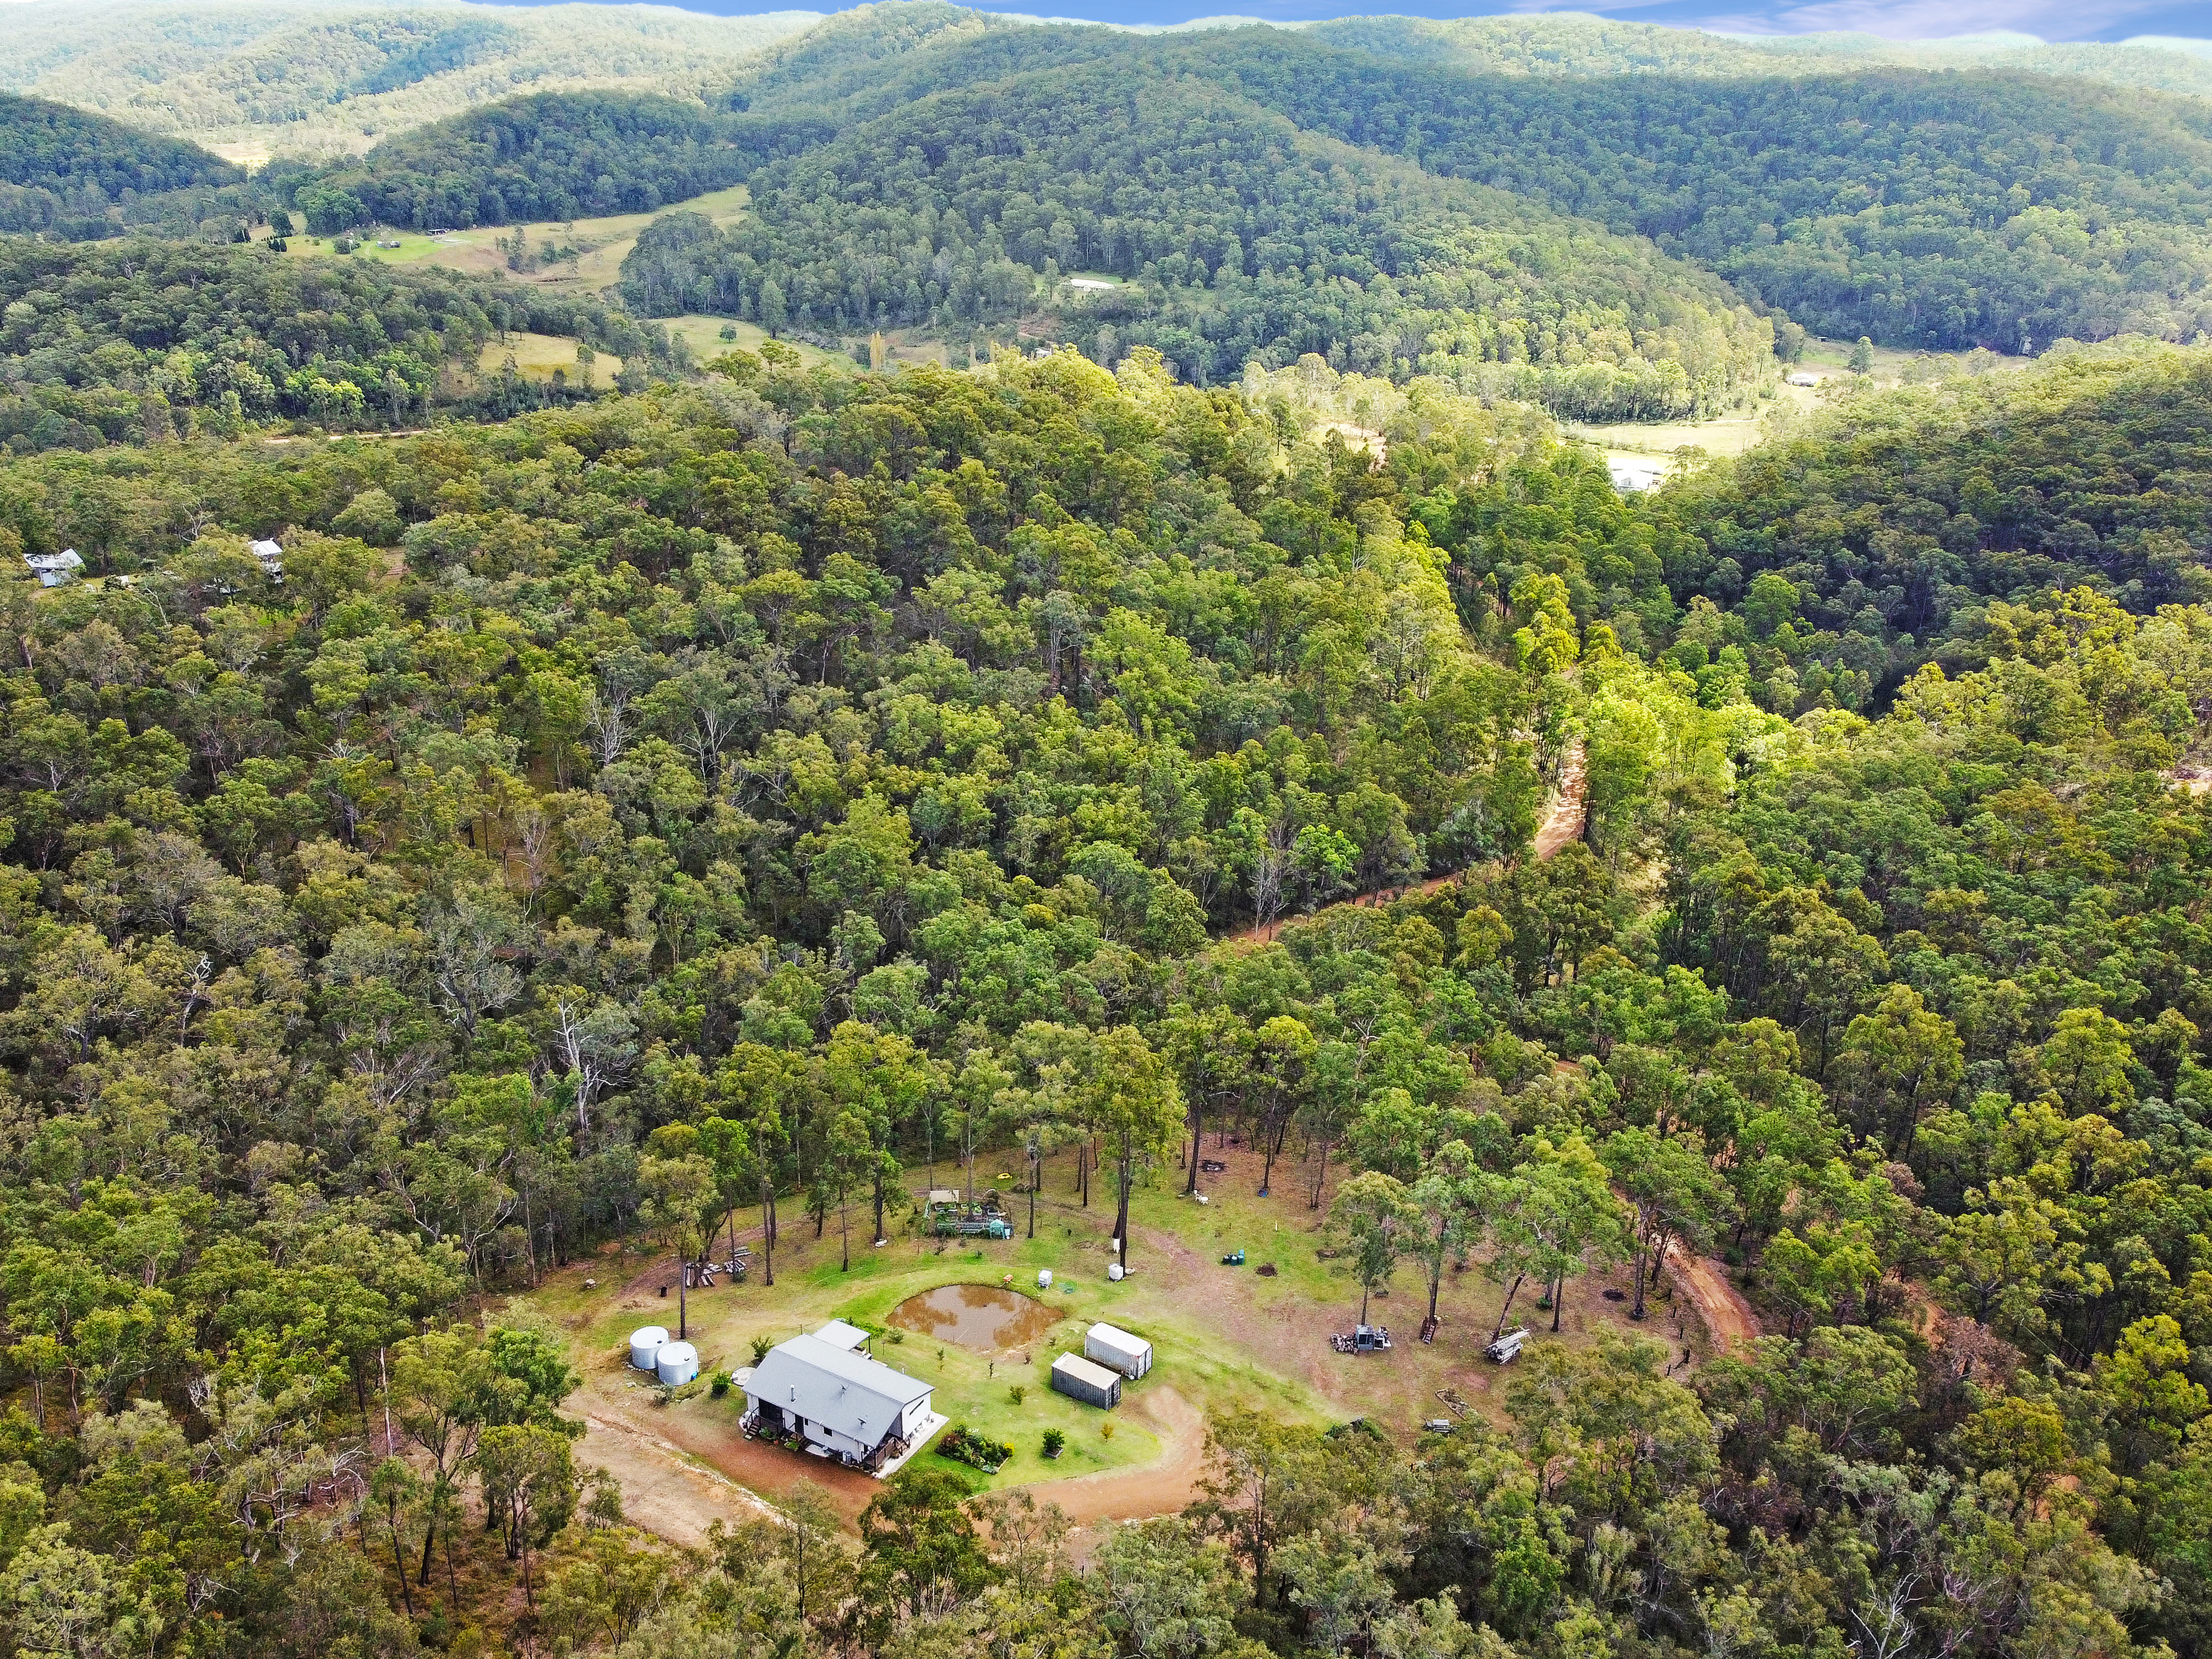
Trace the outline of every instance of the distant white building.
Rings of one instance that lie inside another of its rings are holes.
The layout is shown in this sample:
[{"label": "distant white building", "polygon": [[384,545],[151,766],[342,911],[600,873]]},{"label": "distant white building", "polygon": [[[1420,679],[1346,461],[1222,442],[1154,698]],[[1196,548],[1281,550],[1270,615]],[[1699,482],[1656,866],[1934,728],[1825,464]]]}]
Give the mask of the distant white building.
[{"label": "distant white building", "polygon": [[52,587],[58,586],[79,574],[83,568],[83,561],[74,549],[66,549],[58,553],[47,555],[24,555],[24,562],[38,578],[42,586]]},{"label": "distant white building", "polygon": [[1616,489],[1623,491],[1645,491],[1656,488],[1664,477],[1664,467],[1661,463],[1636,461],[1609,456],[1607,463],[1611,480]]},{"label": "distant white building", "polygon": [[281,581],[283,573],[283,559],[282,545],[272,539],[249,540],[248,550],[268,578],[273,581]]},{"label": "distant white building", "polygon": [[795,1337],[772,1348],[744,1383],[749,1407],[743,1423],[749,1431],[774,1437],[797,1431],[817,1454],[875,1473],[902,1460],[945,1422],[933,1408],[933,1388],[856,1351],[866,1334],[840,1320],[816,1333]]},{"label": "distant white building", "polygon": [[1807,388],[1816,387],[1821,384],[1824,377],[1807,371],[1798,370],[1791,373],[1786,376],[1786,383],[1791,386]]}]

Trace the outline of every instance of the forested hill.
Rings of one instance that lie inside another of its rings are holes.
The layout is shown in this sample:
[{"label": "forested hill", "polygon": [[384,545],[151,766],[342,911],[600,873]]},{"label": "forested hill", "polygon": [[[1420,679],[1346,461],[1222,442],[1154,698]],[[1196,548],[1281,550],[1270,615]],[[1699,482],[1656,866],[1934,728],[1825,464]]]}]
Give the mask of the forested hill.
[{"label": "forested hill", "polygon": [[[1100,64],[1056,67],[924,99],[753,177],[754,215],[717,238],[688,220],[665,221],[641,239],[623,268],[631,304],[652,315],[700,309],[736,313],[774,325],[921,326],[957,339],[1006,328],[1042,304],[1103,361],[1130,343],[1153,344],[1197,379],[1228,379],[1255,356],[1282,364],[1311,350],[1376,374],[1439,374],[1470,392],[1537,398],[1561,411],[1609,418],[1661,416],[1714,407],[1773,374],[1773,330],[1705,272],[1504,193],[1425,175],[1412,164],[1302,134],[1285,119],[1196,81],[1119,57]],[[1105,293],[1062,287],[1061,272],[1106,272],[1128,284]]]},{"label": "forested hill", "polygon": [[1737,81],[1644,76],[1599,80],[1474,77],[1433,66],[1381,64],[1267,31],[1157,47],[1174,64],[1240,89],[1308,128],[1417,158],[1424,167],[1530,194],[1705,263],[1814,331],[1912,345],[2000,348],[2135,331],[2186,339],[2212,321],[2212,245],[2204,230],[2212,105],[2041,78],[1881,71]]},{"label": "forested hill", "polygon": [[794,44],[777,73],[739,89],[760,150],[842,142],[836,130],[934,93],[1112,61],[1133,84],[1166,74],[1244,94],[1313,131],[1382,150],[1441,173],[1527,194],[1706,264],[1810,328],[1908,346],[2019,348],[2063,337],[2097,338],[2130,330],[2186,339],[2212,318],[2212,246],[2204,232],[2204,168],[2212,151],[2212,105],[2057,77],[1861,67],[1844,75],[1772,63],[1751,76],[1640,73],[1577,77],[1474,74],[1446,63],[1388,61],[1301,33],[1254,27],[1190,36],[1132,37],[1095,29],[915,30],[889,51],[866,15],[815,47]]},{"label": "forested hill", "polygon": [[580,4],[495,6],[427,0],[21,0],[9,10],[9,52],[0,56],[0,87],[57,100],[153,131],[279,156],[340,155],[481,105],[531,92],[619,89],[690,99],[727,84],[757,49],[822,21],[813,11],[714,17],[663,6]]},{"label": "forested hill", "polygon": [[313,228],[334,231],[363,222],[427,229],[517,223],[646,211],[737,182],[758,160],[736,148],[702,106],[656,96],[586,92],[535,94],[484,106],[385,141],[360,159],[319,170],[306,178],[271,180],[296,202]]},{"label": "forested hill", "polygon": [[[1660,538],[1667,589],[1673,603],[1710,618],[1714,605],[1741,619],[1729,634],[1677,646],[1679,662],[1708,684],[1736,676],[1761,705],[1792,713],[1829,696],[1848,708],[1871,709],[1926,662],[1954,673],[1986,664],[1993,603],[2020,603],[2055,587],[2093,587],[2143,615],[2167,604],[2212,602],[2203,538],[2212,520],[2212,367],[2200,355],[2145,355],[2132,343],[2063,349],[2033,375],[1998,374],[1846,399],[1785,438],[1679,481],[1644,505],[1650,521],[1676,532]],[[1463,505],[1431,521],[1438,541],[1474,548]],[[1606,601],[1624,638],[1657,639],[1631,617],[1628,599]],[[1573,560],[1569,581],[1604,590],[1603,562]],[[1748,653],[1735,669],[1713,666],[1725,643]]]},{"label": "forested hill", "polygon": [[243,172],[191,143],[150,136],[109,119],[38,99],[0,94],[0,231],[51,231],[67,237],[111,234],[125,207],[138,199],[198,186],[222,186],[243,180]]},{"label": "forested hill", "polygon": [[1604,76],[1644,73],[1756,78],[1778,72],[1832,74],[1881,66],[1930,70],[1973,70],[2085,79],[2120,86],[2212,97],[2212,58],[2181,41],[2041,44],[2023,37],[1978,37],[1922,42],[1894,41],[1870,34],[1820,33],[1747,37],[1571,14],[1439,19],[1389,16],[1346,18],[1311,24],[1303,31],[1310,38],[1388,58],[1442,63],[1476,74]]},{"label": "forested hill", "polygon": [[131,239],[68,246],[7,237],[0,244],[0,440],[16,450],[91,449],[106,443],[157,443],[196,432],[237,434],[244,423],[300,419],[331,429],[403,426],[462,404],[497,414],[542,400],[542,392],[501,383],[478,389],[472,374],[483,348],[512,328],[575,336],[636,365],[636,374],[672,368],[665,337],[591,299],[460,276],[433,267],[396,267],[362,259],[283,258],[262,247]]},{"label": "forested hill", "polygon": [[[1954,1659],[2194,1653],[2212,1627],[2212,959],[2203,934],[2212,805],[2176,781],[2212,750],[2212,610],[2124,591],[2103,532],[2201,546],[2204,468],[2181,442],[2212,352],[2137,343],[1899,407],[1897,441],[1746,465],[1632,502],[1522,410],[1297,366],[1236,390],[1177,386],[1146,352],[1109,374],[1069,351],[974,373],[811,374],[775,343],[699,382],[378,443],[201,442],[0,460],[0,551],[80,550],[94,576],[0,605],[0,1636],[24,1655],[411,1658],[426,1650],[941,1659],[1022,1644],[1070,1659],[1642,1659],[1713,1652],[1838,1659],[1846,1630]],[[1428,1273],[1484,1322],[1516,1271],[1580,1300],[1589,1273],[1693,1255],[1741,1287],[1751,1339],[1692,1362],[1605,1316],[1564,1341],[1538,1329],[1482,1417],[1336,1431],[1275,1418],[1240,1366],[1210,1427],[1207,1495],[1184,1514],[1103,1527],[1079,1574],[1037,1510],[970,1508],[968,1483],[926,1462],[880,1489],[856,1547],[799,1495],[823,1573],[799,1606],[789,1527],[765,1518],[683,1553],[623,1522],[621,1491],[582,1479],[565,1403],[589,1344],[525,1299],[543,1273],[625,1243],[660,1260],[779,1202],[787,1236],[866,1205],[958,1133],[1009,1155],[1045,1133],[1103,1147],[1124,1196],[1211,1128],[1309,1142],[1331,1186],[1323,1239],[1345,1293]],[[1882,707],[1765,667],[1812,653],[1863,548],[1945,510],[1974,599],[1952,673],[1921,669]],[[1586,760],[1586,838],[1546,861],[1527,856],[1543,795],[1577,747]],[[1789,520],[1793,573],[1715,584],[1717,538]],[[1351,398],[1375,405],[1388,458],[1346,449],[1316,412]],[[1997,434],[2038,418],[2058,433],[2008,470]],[[2048,528],[2040,566],[1999,574],[2005,549]],[[1883,428],[1882,406],[1852,404],[1823,435]],[[287,568],[270,585],[244,539],[274,533]]]}]

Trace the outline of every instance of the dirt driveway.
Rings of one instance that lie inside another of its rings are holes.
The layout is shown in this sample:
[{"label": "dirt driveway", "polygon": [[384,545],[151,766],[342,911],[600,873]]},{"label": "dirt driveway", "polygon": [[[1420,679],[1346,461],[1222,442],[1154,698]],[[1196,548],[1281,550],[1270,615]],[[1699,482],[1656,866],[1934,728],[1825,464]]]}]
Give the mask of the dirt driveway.
[{"label": "dirt driveway", "polygon": [[1695,1308],[1708,1333],[1717,1352],[1726,1354],[1740,1342],[1751,1340],[1759,1334],[1758,1322],[1746,1298],[1726,1275],[1724,1270],[1707,1257],[1671,1259],[1668,1268],[1674,1282]]},{"label": "dirt driveway", "polygon": [[1132,1468],[1103,1471],[1065,1480],[1041,1482],[1033,1488],[1039,1498],[1056,1504],[1078,1524],[1138,1519],[1179,1512],[1194,1499],[1205,1461],[1206,1424],[1199,1413],[1174,1389],[1162,1387],[1127,1399],[1127,1412],[1160,1437],[1162,1455],[1149,1464]]}]

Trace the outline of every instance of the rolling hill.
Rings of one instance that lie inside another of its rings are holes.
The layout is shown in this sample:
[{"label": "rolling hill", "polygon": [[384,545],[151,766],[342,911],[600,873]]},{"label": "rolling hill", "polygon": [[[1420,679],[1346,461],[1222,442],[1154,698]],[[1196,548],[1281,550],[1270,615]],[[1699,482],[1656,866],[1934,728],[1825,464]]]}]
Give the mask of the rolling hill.
[{"label": "rolling hill", "polygon": [[48,232],[72,240],[109,233],[143,198],[199,189],[210,191],[242,181],[242,171],[196,145],[149,135],[118,122],[44,100],[0,94],[0,230]]},{"label": "rolling hill", "polygon": [[241,157],[360,151],[380,138],[524,92],[614,88],[690,98],[725,85],[752,52],[820,21],[811,10],[724,19],[653,6],[416,4],[299,3],[198,5],[138,0],[92,6],[37,0],[9,9],[9,52],[0,57],[0,88],[34,94],[112,116],[147,131],[191,138]]}]

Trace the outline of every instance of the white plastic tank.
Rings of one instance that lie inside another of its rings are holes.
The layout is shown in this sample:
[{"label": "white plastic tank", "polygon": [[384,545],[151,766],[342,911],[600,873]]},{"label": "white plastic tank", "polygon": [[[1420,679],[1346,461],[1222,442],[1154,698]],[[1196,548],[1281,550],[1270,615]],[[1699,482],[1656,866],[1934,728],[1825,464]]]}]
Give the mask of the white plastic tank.
[{"label": "white plastic tank", "polygon": [[669,1341],[669,1334],[665,1328],[650,1326],[635,1330],[629,1339],[629,1364],[633,1369],[647,1371],[654,1370],[659,1349]]},{"label": "white plastic tank", "polygon": [[688,1342],[665,1342],[658,1350],[655,1364],[658,1379],[662,1385],[668,1387],[680,1386],[695,1379],[698,1373],[698,1358],[696,1348]]},{"label": "white plastic tank", "polygon": [[1053,1274],[1050,1269],[1039,1270],[1036,1284],[1040,1289],[1049,1290],[1053,1281]]},{"label": "white plastic tank", "polygon": [[1124,1276],[1124,1269],[1119,1261],[1108,1265],[1107,1276],[1111,1282],[1119,1282]]}]

